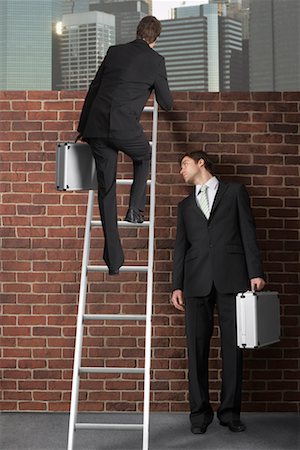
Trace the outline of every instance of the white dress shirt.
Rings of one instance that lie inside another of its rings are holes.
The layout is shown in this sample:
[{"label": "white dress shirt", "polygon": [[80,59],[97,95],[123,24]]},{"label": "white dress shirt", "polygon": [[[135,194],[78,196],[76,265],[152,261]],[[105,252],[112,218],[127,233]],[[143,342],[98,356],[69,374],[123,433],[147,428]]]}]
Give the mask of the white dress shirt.
[{"label": "white dress shirt", "polygon": [[[211,211],[212,207],[217,191],[219,184],[218,180],[215,176],[211,178],[204,184],[209,188],[207,190],[209,206],[209,210]],[[197,204],[200,209],[199,198],[198,193],[199,195],[202,185],[196,185],[195,188],[195,196]]]}]

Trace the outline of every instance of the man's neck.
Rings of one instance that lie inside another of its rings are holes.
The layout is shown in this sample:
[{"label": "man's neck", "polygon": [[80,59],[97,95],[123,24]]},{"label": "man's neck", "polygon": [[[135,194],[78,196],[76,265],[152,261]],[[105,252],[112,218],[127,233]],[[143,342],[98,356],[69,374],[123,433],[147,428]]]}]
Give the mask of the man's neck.
[{"label": "man's neck", "polygon": [[204,173],[198,174],[200,175],[196,177],[194,185],[203,185],[212,178],[213,178],[213,175],[210,173],[206,171]]}]

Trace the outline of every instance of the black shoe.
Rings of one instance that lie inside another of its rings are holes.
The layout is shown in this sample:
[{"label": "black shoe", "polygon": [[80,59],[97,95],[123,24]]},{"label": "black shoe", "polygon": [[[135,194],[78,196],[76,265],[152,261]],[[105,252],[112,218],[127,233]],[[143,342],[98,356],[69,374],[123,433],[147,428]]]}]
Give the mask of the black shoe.
[{"label": "black shoe", "polygon": [[119,273],[119,269],[109,269],[109,275],[118,275]]},{"label": "black shoe", "polygon": [[144,219],[143,214],[136,209],[134,208],[129,208],[125,217],[124,220],[128,222],[135,223],[143,223]]},{"label": "black shoe", "polygon": [[206,425],[198,426],[191,426],[191,432],[194,434],[204,434],[206,432],[208,425],[207,423]]},{"label": "black shoe", "polygon": [[211,418],[206,418],[202,424],[200,425],[192,425],[191,428],[191,432],[194,434],[204,434],[207,430],[208,426],[210,425],[213,420],[213,416],[209,417]]},{"label": "black shoe", "polygon": [[245,424],[238,419],[237,419],[226,422],[224,422],[220,420],[220,425],[228,427],[230,431],[235,432],[241,432],[246,430],[246,428]]}]

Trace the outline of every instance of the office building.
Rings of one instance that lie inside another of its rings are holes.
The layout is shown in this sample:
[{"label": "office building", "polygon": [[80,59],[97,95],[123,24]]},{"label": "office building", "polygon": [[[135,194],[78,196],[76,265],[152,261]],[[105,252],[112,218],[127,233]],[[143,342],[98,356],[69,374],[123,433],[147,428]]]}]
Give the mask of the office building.
[{"label": "office building", "polygon": [[250,90],[255,91],[300,91],[300,33],[299,29],[300,19],[300,4],[299,0],[290,0],[286,1],[280,0],[251,0],[250,5],[249,44],[249,56]]},{"label": "office building", "polygon": [[[172,12],[173,20],[163,21],[163,32],[158,42],[157,50],[165,56],[170,83],[173,89],[192,89],[212,92],[247,89],[248,74],[244,72],[243,45],[243,35],[241,22],[227,15],[226,3],[222,2],[212,2],[208,4],[174,8]],[[178,57],[179,53],[182,59],[181,67],[188,68],[183,71],[178,69]],[[172,54],[176,52],[177,58]],[[197,72],[201,77],[197,76]]]},{"label": "office building", "polygon": [[115,20],[114,16],[106,13],[96,11],[77,13],[63,15],[62,23],[61,52],[62,89],[76,90],[79,89],[87,89],[94,77],[99,66],[102,62],[107,51],[108,47],[115,44]]},{"label": "office building", "polygon": [[244,75],[243,70],[243,51],[242,28],[241,22],[228,17],[219,17],[220,49],[219,48],[220,61],[220,91],[243,91],[248,86],[245,86],[245,77],[247,80],[247,74]]},{"label": "office building", "polygon": [[98,0],[98,3],[90,3],[90,11],[102,11],[115,16],[115,21],[116,37],[115,35],[116,44],[120,44],[132,41],[136,36],[136,29],[139,22],[143,17],[149,14],[149,4],[143,0],[126,0],[118,1]]},{"label": "office building", "polygon": [[191,90],[208,91],[208,85],[207,25],[207,19],[203,17],[190,17],[176,20],[162,20],[162,33],[157,43],[156,47],[157,51],[165,57],[169,83],[172,90]]},{"label": "office building", "polygon": [[52,90],[52,74],[53,66],[52,62],[53,54],[53,45],[52,40],[54,24],[61,15],[62,0],[43,1],[27,0],[0,0],[0,89],[7,90]]}]

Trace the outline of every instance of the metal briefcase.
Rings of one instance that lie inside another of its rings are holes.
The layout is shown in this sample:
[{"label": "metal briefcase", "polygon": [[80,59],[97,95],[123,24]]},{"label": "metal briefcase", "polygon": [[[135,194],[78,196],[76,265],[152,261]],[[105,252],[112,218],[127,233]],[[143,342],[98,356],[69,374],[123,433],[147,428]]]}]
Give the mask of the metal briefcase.
[{"label": "metal briefcase", "polygon": [[264,346],[280,341],[280,315],[279,298],[277,292],[254,292],[248,291],[246,292],[237,294],[236,299],[237,333],[237,346],[243,348],[255,348]]},{"label": "metal briefcase", "polygon": [[94,159],[89,145],[85,143],[75,143],[68,142],[64,143],[58,143],[56,147],[56,185],[58,190],[97,190],[98,188],[96,172]]}]

